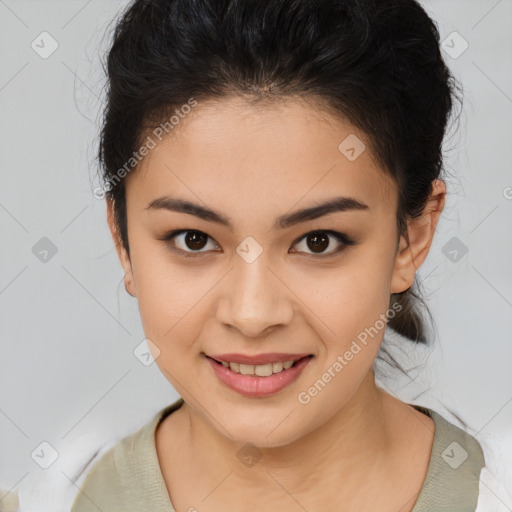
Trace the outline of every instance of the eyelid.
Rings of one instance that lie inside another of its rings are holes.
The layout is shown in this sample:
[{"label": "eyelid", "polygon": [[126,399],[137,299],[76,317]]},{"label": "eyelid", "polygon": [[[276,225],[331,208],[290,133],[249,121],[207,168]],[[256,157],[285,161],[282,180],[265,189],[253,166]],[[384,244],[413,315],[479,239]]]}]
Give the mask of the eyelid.
[{"label": "eyelid", "polygon": [[[338,254],[347,248],[355,245],[359,243],[344,233],[328,229],[317,229],[306,232],[293,241],[292,247],[309,236],[317,233],[321,233],[329,235],[334,238],[341,244],[338,248],[326,253],[307,253],[296,251],[295,254],[302,254],[317,259],[328,258]],[[168,244],[172,244],[172,250],[185,256],[186,257],[197,257],[201,255],[210,253],[210,251],[185,251],[174,246],[173,243],[173,239],[178,235],[189,232],[196,232],[206,235],[208,239],[213,240],[218,247],[219,245],[215,239],[202,230],[188,228],[190,229],[180,229],[171,231],[158,239]]]}]

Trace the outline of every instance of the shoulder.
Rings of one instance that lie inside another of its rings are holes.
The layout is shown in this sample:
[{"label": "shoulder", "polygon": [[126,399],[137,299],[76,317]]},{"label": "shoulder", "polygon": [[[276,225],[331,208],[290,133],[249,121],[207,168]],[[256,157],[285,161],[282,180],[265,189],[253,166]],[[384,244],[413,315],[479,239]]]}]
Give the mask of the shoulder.
[{"label": "shoulder", "polygon": [[107,450],[93,465],[79,489],[70,512],[89,512],[106,509],[113,510],[113,506],[127,506],[126,500],[134,498],[135,489],[130,484],[136,471],[134,464],[137,459],[137,454],[142,451],[150,429],[155,421],[156,417],[137,431],[123,438]]},{"label": "shoulder", "polygon": [[452,469],[463,468],[461,472],[479,475],[482,467],[485,466],[485,460],[484,453],[480,444],[475,437],[465,430],[449,421],[441,414],[431,409],[429,411],[436,427],[436,432],[435,437],[437,442],[436,451],[444,463],[440,467],[444,469],[447,466]]},{"label": "shoulder", "polygon": [[418,410],[427,414],[433,419],[435,426],[434,440],[426,477],[413,511],[418,512],[425,512],[430,510],[455,512],[460,511],[474,511],[478,500],[480,473],[485,464],[484,454],[478,441],[469,433],[449,421],[438,412],[424,407],[414,406]]},{"label": "shoulder", "polygon": [[157,412],[150,421],[131,434],[123,438],[107,450],[94,464],[86,476],[74,500],[71,512],[97,512],[97,510],[120,510],[124,512],[139,511],[143,504],[152,504],[152,510],[170,510],[164,507],[168,498],[167,491],[160,471],[154,443],[154,435],[158,423],[171,412],[181,405],[182,399],[179,400]]}]

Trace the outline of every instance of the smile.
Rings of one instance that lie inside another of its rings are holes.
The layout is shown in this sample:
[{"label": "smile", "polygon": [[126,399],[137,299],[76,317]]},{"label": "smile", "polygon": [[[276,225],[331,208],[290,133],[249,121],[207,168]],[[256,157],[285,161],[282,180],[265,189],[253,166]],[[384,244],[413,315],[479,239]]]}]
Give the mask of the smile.
[{"label": "smile", "polygon": [[242,395],[250,397],[264,397],[272,395],[282,390],[296,380],[305,368],[313,359],[314,355],[307,355],[299,359],[284,361],[285,362],[278,361],[261,365],[244,364],[235,362],[219,361],[208,356],[205,356],[218,379],[226,386]]},{"label": "smile", "polygon": [[220,364],[234,372],[246,375],[255,375],[261,377],[265,377],[279,373],[294,366],[300,359],[298,360],[293,360],[282,362],[275,362],[261,365],[241,364],[236,362],[216,361]]}]

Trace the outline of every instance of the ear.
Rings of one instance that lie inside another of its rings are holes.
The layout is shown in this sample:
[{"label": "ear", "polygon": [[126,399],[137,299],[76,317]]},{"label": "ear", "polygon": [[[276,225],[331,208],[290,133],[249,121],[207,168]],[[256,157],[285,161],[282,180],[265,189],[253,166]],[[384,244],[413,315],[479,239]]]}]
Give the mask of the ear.
[{"label": "ear", "polygon": [[411,287],[414,281],[416,272],[425,260],[428,254],[439,218],[443,210],[445,204],[446,190],[446,185],[442,180],[438,179],[433,181],[433,189],[428,201],[420,217],[411,220],[408,224],[408,240],[403,236],[401,236],[398,250],[396,256],[391,285],[391,293],[399,293],[404,291]]},{"label": "ear", "polygon": [[124,272],[124,282],[126,291],[132,296],[136,298],[136,291],[130,258],[122,242],[121,236],[118,230],[117,223],[115,222],[114,201],[108,198],[106,199],[107,221],[114,244],[122,267]]}]

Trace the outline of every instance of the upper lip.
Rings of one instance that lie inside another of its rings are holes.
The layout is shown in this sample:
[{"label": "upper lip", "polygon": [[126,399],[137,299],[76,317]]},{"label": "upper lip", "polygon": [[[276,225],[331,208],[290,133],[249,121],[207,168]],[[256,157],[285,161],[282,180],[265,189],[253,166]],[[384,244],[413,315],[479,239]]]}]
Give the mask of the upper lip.
[{"label": "upper lip", "polygon": [[311,354],[306,353],[296,354],[286,353],[268,353],[251,356],[242,354],[232,353],[228,354],[216,354],[207,356],[220,362],[224,361],[229,363],[233,362],[236,363],[252,365],[262,365],[277,362],[296,361]]}]

